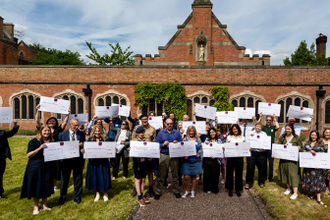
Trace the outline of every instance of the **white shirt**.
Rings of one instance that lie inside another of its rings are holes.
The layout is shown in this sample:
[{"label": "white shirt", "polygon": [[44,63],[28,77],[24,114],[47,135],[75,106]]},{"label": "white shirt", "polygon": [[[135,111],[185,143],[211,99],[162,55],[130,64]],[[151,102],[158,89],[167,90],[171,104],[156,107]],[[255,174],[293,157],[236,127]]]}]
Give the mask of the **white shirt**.
[{"label": "white shirt", "polygon": [[[69,128],[70,137],[70,141],[73,141],[72,138],[73,131],[70,129]],[[76,139],[78,138],[77,137],[76,133],[74,133],[75,141],[80,141]]]},{"label": "white shirt", "polygon": [[118,136],[118,141],[125,141],[126,139],[127,130],[123,130],[121,129],[119,137]]},{"label": "white shirt", "polygon": [[[256,130],[253,131],[252,132],[251,130],[250,135],[252,134],[257,135],[255,134],[267,136],[267,133],[263,132],[265,131],[261,131],[258,133],[257,134]],[[266,151],[265,150],[257,148],[252,148],[252,151],[262,152]]]},{"label": "white shirt", "polygon": [[[245,137],[254,127],[254,125],[248,124],[246,124],[246,126]],[[244,132],[244,124],[240,125],[240,126],[242,134],[243,136]]]},{"label": "white shirt", "polygon": [[241,142],[245,142],[245,137],[241,135],[236,137],[234,135],[231,135],[227,136],[226,144],[227,143],[232,143]]}]

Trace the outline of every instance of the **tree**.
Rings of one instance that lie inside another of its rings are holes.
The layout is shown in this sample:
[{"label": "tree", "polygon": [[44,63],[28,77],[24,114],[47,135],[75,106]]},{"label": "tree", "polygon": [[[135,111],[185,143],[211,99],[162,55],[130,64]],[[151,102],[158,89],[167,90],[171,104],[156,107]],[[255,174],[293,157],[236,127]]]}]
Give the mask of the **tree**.
[{"label": "tree", "polygon": [[228,87],[226,87],[216,86],[211,89],[212,96],[214,97],[215,101],[214,105],[212,106],[217,108],[217,111],[232,111],[233,109],[233,103],[232,105],[229,101],[229,91]]},{"label": "tree", "polygon": [[73,52],[69,50],[63,51],[55,49],[50,48],[46,48],[38,43],[33,43],[35,44],[29,45],[30,48],[35,50],[38,51],[34,58],[32,60],[32,65],[85,65],[85,62],[80,58],[80,54],[77,52]]},{"label": "tree", "polygon": [[113,45],[109,43],[109,45],[112,49],[111,51],[111,55],[105,54],[102,56],[98,53],[95,47],[92,47],[92,42],[87,42],[86,40],[86,43],[89,48],[91,52],[89,55],[86,55],[88,58],[94,61],[99,65],[134,65],[135,63],[132,55],[134,51],[129,51],[130,47],[131,46],[127,47],[124,52],[118,42],[114,45]]},{"label": "tree", "polygon": [[321,65],[327,65],[327,62],[324,53],[319,56],[317,56],[315,49],[315,45],[313,42],[312,44],[309,49],[308,49],[306,41],[301,41],[300,45],[298,47],[295,51],[295,52],[291,54],[291,61],[287,56],[283,61],[284,65],[287,66],[298,66],[303,65],[307,66],[314,65],[312,66]]}]

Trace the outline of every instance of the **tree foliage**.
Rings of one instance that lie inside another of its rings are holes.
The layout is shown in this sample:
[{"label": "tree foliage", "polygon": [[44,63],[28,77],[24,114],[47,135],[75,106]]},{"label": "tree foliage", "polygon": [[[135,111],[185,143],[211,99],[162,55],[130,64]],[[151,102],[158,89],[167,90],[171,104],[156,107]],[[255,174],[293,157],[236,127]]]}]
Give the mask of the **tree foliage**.
[{"label": "tree foliage", "polygon": [[111,48],[111,54],[105,54],[102,56],[97,52],[96,48],[92,46],[92,42],[87,42],[86,40],[86,43],[91,53],[88,55],[86,55],[88,58],[94,61],[99,65],[134,65],[135,63],[132,54],[134,53],[133,51],[129,51],[130,47],[131,46],[128,47],[124,50],[122,49],[119,43],[117,43],[113,45],[109,43],[109,45]]},{"label": "tree foliage", "polygon": [[233,109],[233,103],[232,105],[229,101],[229,91],[228,87],[226,87],[216,86],[211,89],[211,92],[214,98],[215,102],[212,106],[217,108],[217,111],[232,111]]},{"label": "tree foliage", "polygon": [[176,116],[176,118],[182,118],[186,114],[187,110],[187,106],[186,102],[187,100],[187,96],[184,88],[180,84],[176,83],[167,83],[155,84],[147,83],[138,84],[135,88],[135,103],[143,108],[148,105],[148,99],[154,99],[158,103],[163,103],[164,109],[167,114],[173,112]]},{"label": "tree foliage", "polygon": [[311,44],[310,48],[309,50],[306,41],[301,41],[300,45],[298,47],[295,51],[295,52],[291,54],[291,61],[287,56],[283,61],[284,65],[287,66],[300,66],[302,65],[307,66],[314,65],[312,66],[319,65],[327,65],[325,54],[321,54],[320,56],[317,56],[314,43]]},{"label": "tree foliage", "polygon": [[32,65],[85,65],[85,62],[80,58],[80,54],[77,52],[73,52],[69,50],[63,51],[51,48],[46,48],[38,43],[34,43],[34,44],[29,45],[30,48],[38,51],[32,61]]}]

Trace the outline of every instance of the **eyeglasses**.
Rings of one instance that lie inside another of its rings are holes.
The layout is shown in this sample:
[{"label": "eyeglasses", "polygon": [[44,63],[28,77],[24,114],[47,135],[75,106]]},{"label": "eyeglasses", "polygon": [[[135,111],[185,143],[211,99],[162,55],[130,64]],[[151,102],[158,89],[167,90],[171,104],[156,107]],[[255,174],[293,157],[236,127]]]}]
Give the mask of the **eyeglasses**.
[{"label": "eyeglasses", "polygon": [[126,125],[126,123],[122,123],[121,125]]},{"label": "eyeglasses", "polygon": [[265,120],[268,121],[273,121],[271,120]]},{"label": "eyeglasses", "polygon": [[166,125],[172,125],[174,123],[166,123]]}]

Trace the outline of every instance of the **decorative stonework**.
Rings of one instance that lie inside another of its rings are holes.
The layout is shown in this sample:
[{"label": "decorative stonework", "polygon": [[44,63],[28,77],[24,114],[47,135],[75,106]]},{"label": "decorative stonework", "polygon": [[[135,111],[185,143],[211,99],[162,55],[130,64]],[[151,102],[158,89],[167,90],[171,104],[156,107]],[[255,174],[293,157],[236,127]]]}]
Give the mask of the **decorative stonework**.
[{"label": "decorative stonework", "polygon": [[194,0],[193,5],[192,3],[192,8],[197,7],[211,7],[212,9],[213,5],[210,0]]},{"label": "decorative stonework", "polygon": [[207,44],[207,36],[205,36],[203,31],[200,31],[199,35],[196,38],[196,58],[198,62],[198,65],[204,65],[205,62],[207,57],[206,58]]}]

